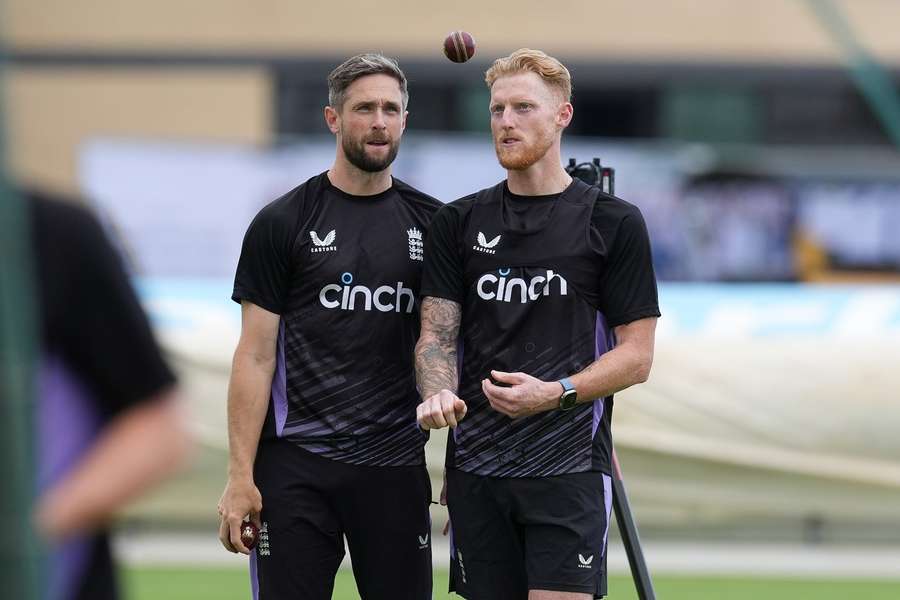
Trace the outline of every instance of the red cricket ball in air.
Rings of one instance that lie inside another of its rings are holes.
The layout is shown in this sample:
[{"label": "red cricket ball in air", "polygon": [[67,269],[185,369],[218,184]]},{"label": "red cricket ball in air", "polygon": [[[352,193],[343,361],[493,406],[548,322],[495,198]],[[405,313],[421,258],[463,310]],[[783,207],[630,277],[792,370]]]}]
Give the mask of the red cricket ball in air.
[{"label": "red cricket ball in air", "polygon": [[475,42],[473,37],[468,32],[462,31],[453,31],[444,39],[443,49],[447,58],[456,63],[462,63],[467,61],[475,55]]}]

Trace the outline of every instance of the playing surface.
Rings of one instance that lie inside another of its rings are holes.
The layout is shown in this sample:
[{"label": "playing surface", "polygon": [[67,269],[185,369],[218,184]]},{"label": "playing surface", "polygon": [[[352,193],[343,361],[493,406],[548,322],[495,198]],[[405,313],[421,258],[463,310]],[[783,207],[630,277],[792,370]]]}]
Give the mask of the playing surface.
[{"label": "playing surface", "polygon": [[[657,597],[667,600],[759,600],[799,600],[803,599],[830,600],[896,600],[900,595],[900,581],[856,581],[850,580],[812,581],[800,579],[739,578],[713,577],[705,578],[668,576],[655,579]],[[124,582],[129,600],[246,600],[250,598],[247,574],[242,571],[231,569],[169,569],[133,568],[125,571]],[[350,570],[340,570],[335,589],[333,600],[354,600],[359,599]],[[610,581],[610,600],[633,600],[637,598],[630,578],[618,576]],[[447,572],[437,572],[435,580],[435,599],[458,598],[438,591],[447,588]]]}]

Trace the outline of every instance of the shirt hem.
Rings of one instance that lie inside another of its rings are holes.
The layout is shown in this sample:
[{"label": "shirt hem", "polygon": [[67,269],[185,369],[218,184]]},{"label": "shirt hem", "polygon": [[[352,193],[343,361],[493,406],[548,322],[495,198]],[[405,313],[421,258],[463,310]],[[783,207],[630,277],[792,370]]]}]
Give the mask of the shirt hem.
[{"label": "shirt hem", "polygon": [[658,306],[652,306],[639,309],[614,317],[607,317],[607,323],[610,328],[626,324],[645,318],[661,316]]},{"label": "shirt hem", "polygon": [[247,301],[256,305],[274,314],[281,315],[283,311],[281,306],[278,306],[274,303],[253,294],[237,290],[230,296],[233,301],[239,304],[243,301]]}]

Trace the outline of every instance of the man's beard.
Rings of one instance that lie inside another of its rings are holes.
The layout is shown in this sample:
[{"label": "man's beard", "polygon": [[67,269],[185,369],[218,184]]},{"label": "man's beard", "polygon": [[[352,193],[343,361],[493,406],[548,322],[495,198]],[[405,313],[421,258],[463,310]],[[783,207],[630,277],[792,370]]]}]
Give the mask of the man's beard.
[{"label": "man's beard", "polygon": [[[350,163],[359,169],[366,172],[373,173],[382,171],[389,167],[395,159],[399,150],[399,142],[393,141],[388,138],[363,139],[357,142],[346,137],[342,138],[342,147],[344,154]],[[389,146],[387,154],[382,158],[374,158],[366,153],[366,144],[370,141],[382,141],[387,142]]]},{"label": "man's beard", "polygon": [[499,139],[495,139],[495,150],[498,160],[503,168],[510,170],[524,170],[530,167],[544,157],[553,143],[553,135],[549,132],[544,132],[530,145],[526,145],[520,141],[515,149],[505,149],[502,145],[502,134]]}]

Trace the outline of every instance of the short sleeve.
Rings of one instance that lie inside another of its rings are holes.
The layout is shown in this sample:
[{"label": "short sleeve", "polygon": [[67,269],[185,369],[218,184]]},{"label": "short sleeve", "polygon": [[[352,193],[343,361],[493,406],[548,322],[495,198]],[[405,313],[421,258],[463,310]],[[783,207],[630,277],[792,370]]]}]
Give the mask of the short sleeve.
[{"label": "short sleeve", "polygon": [[653,265],[649,235],[643,218],[639,210],[631,205],[627,205],[628,209],[618,226],[610,250],[600,288],[600,309],[604,314],[609,326],[613,327],[648,317],[660,316],[657,286]]},{"label": "short sleeve", "polygon": [[432,220],[426,236],[422,284],[420,292],[421,297],[429,296],[443,298],[462,303],[465,295],[462,259],[459,249],[459,209],[453,205],[446,205],[440,208]]},{"label": "short sleeve", "polygon": [[45,333],[46,351],[60,354],[93,392],[99,408],[107,415],[112,415],[138,403],[152,398],[174,384],[175,378],[164,359],[119,255],[98,222],[83,208],[49,201],[41,205],[35,224],[37,252]]},{"label": "short sleeve", "polygon": [[252,221],[245,235],[235,277],[232,299],[239,303],[245,300],[257,305],[273,313],[282,314],[285,308],[290,277],[293,244],[297,219],[293,194],[276,201],[263,208]]}]

